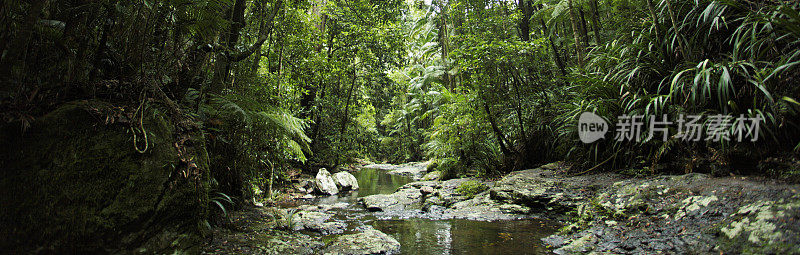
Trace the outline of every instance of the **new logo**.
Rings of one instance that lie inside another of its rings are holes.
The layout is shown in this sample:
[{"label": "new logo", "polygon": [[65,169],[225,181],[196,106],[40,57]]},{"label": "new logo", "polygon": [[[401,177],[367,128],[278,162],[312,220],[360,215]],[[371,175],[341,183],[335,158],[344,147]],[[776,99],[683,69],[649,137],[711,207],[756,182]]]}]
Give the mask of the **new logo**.
[{"label": "new logo", "polygon": [[603,138],[609,129],[609,126],[606,121],[599,116],[593,113],[589,112],[584,112],[579,116],[578,127],[578,131],[580,140],[584,143],[591,143],[600,139]]}]

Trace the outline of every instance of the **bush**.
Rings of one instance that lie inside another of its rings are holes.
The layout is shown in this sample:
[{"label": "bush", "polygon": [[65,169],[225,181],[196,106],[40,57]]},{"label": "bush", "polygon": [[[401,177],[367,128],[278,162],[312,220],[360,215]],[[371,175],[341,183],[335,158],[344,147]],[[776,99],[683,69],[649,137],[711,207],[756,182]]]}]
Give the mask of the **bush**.
[{"label": "bush", "polygon": [[458,163],[459,162],[452,158],[448,158],[450,157],[439,160],[437,160],[438,164],[437,169],[442,172],[441,173],[441,179],[444,180],[455,178],[459,173],[458,168]]}]

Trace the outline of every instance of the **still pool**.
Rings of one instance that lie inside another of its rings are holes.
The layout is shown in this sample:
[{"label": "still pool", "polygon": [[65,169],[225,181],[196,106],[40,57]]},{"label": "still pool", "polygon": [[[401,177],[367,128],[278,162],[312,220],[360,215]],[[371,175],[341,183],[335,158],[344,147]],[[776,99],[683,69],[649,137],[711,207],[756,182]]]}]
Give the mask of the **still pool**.
[{"label": "still pool", "polygon": [[541,239],[551,234],[556,230],[543,221],[536,220],[486,221],[477,221],[457,219],[446,220],[406,219],[404,220],[383,220],[372,222],[373,227],[392,236],[400,242],[402,254],[545,254],[551,252],[542,245]]}]

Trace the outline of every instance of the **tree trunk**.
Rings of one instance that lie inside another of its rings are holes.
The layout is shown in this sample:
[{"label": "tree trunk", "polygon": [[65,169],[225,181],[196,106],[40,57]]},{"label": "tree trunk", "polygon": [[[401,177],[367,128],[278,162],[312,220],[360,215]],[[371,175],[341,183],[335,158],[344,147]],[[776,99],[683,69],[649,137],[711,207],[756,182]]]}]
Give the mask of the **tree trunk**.
[{"label": "tree trunk", "polygon": [[13,67],[18,61],[21,56],[26,52],[29,45],[29,42],[34,33],[34,26],[42,12],[46,3],[46,0],[29,0],[30,8],[23,21],[17,37],[12,39],[5,55],[0,60],[0,77],[9,77],[10,74]]},{"label": "tree trunk", "polygon": [[[308,92],[301,96],[300,103],[301,112],[300,117],[310,116],[313,120],[317,118],[311,108],[315,100],[317,93],[317,87],[325,81],[320,80],[310,83],[303,83],[302,88]],[[327,16],[321,12],[321,8],[325,5],[326,1],[324,0],[315,0],[312,11],[314,16],[319,18],[321,20],[315,26],[319,35],[326,35],[326,28]],[[319,54],[322,50],[324,45],[328,46],[328,51],[327,58],[330,58],[330,51],[334,37],[332,32],[328,37],[327,44],[320,42],[315,46],[315,51]],[[311,129],[316,131],[316,126]],[[313,125],[317,126],[316,121]]]},{"label": "tree trunk", "polygon": [[[256,16],[259,21],[259,38],[264,37],[270,37],[270,35],[267,35],[266,23],[263,16],[265,7],[264,4],[264,0],[255,0],[254,3],[253,12],[258,14]],[[259,69],[260,65],[261,54],[257,54],[253,60],[251,69],[254,74],[257,74]]]},{"label": "tree trunk", "polygon": [[238,41],[240,36],[241,30],[244,26],[244,16],[247,5],[247,2],[244,0],[236,0],[233,7],[231,19],[230,29],[226,43],[227,50],[230,50],[234,48]]},{"label": "tree trunk", "polygon": [[[440,17],[440,24],[439,33],[438,37],[441,48],[441,55],[442,63],[446,63],[448,58],[449,50],[448,36],[449,37],[447,25],[447,6],[440,6],[441,10]],[[446,88],[451,89],[453,88],[452,79],[446,69],[443,75],[442,79],[444,84]],[[449,65],[446,65],[447,69],[449,69]]]},{"label": "tree trunk", "polygon": [[342,124],[340,129],[340,133],[343,134],[344,133],[346,129],[346,125],[349,119],[349,109],[351,97],[357,81],[356,70],[354,69],[351,76],[352,80],[351,85],[348,91],[347,95],[345,108],[344,115],[342,118]]},{"label": "tree trunk", "polygon": [[543,32],[547,37],[553,53],[554,62],[555,62],[562,76],[566,76],[565,66],[563,61],[560,55],[559,50],[556,46],[553,39],[552,38],[547,31],[548,31],[546,24],[543,19],[539,19],[542,27]]},{"label": "tree trunk", "polygon": [[513,75],[517,73],[512,72],[512,84],[516,99],[515,109],[517,117],[518,123],[520,127],[521,138],[525,141],[527,141],[527,138],[524,124],[522,116],[522,108],[521,101],[522,101],[520,96],[519,87],[521,84],[519,76]]},{"label": "tree trunk", "polygon": [[689,49],[686,47],[685,43],[685,39],[682,34],[677,24],[676,18],[671,4],[669,0],[663,0],[666,4],[668,9],[669,15],[673,28],[674,31],[678,39],[681,54],[682,54],[685,60],[690,60],[691,58]]},{"label": "tree trunk", "polygon": [[224,88],[229,76],[231,63],[233,62],[230,55],[232,53],[239,38],[241,29],[243,27],[244,19],[244,14],[247,3],[245,0],[235,0],[230,17],[230,27],[227,36],[223,41],[222,44],[224,48],[221,55],[220,53],[215,64],[214,75],[212,79],[212,84],[211,93],[220,93]]},{"label": "tree trunk", "polygon": [[[349,108],[352,95],[354,89],[356,84],[357,79],[355,66],[351,76],[352,80],[351,85],[348,91],[346,100],[345,109],[341,122],[341,126],[339,136],[339,146],[341,146],[343,139],[346,129],[346,125],[349,120]],[[338,166],[340,161],[340,156],[337,154],[335,166]],[[343,148],[339,147],[340,151]]]},{"label": "tree trunk", "polygon": [[578,7],[578,11],[580,15],[580,22],[581,38],[585,47],[589,47],[590,46],[588,34],[587,29],[587,23],[584,17],[585,16],[583,11],[581,7]]},{"label": "tree trunk", "polygon": [[533,10],[532,3],[528,0],[519,0],[519,8],[522,14],[521,19],[519,22],[519,35],[521,41],[529,41],[530,31],[530,20],[533,14]]},{"label": "tree trunk", "polygon": [[94,57],[92,61],[92,67],[89,74],[89,79],[90,81],[94,80],[97,75],[98,70],[101,63],[101,54],[105,51],[109,33],[112,28],[112,25],[115,19],[115,15],[116,11],[108,4],[103,6],[108,13],[107,16],[104,20],[98,45],[94,53]]},{"label": "tree trunk", "polygon": [[[312,135],[311,148],[313,152],[319,136],[319,131],[321,126],[323,126],[324,119],[321,118],[322,107],[321,106],[317,108],[310,110],[311,118],[315,120],[311,127],[312,131]],[[335,38],[336,34],[334,31],[329,31],[330,36],[328,38],[326,60],[330,61],[333,44],[332,43]],[[320,96],[320,100],[324,99],[328,85],[327,87],[327,82],[321,81],[318,83],[322,85]],[[308,101],[309,105],[313,104],[316,98],[317,88],[316,86],[312,86],[313,89],[313,93],[308,93],[314,95],[314,97],[309,97]],[[341,83],[341,77],[337,76],[336,87],[340,87]],[[301,103],[302,106],[302,100]]]},{"label": "tree trunk", "polygon": [[492,129],[496,136],[501,149],[501,152],[506,156],[511,156],[511,152],[507,146],[507,143],[504,136],[498,126],[487,104],[484,99],[483,105],[489,121],[491,125]]},{"label": "tree trunk", "polygon": [[576,51],[578,67],[581,68],[583,67],[583,57],[584,47],[580,38],[580,29],[578,24],[577,15],[572,0],[568,0],[568,4],[570,19],[575,47]]},{"label": "tree trunk", "polygon": [[[258,50],[268,38],[268,36],[262,36],[252,45],[243,51],[235,52],[235,45],[238,41],[240,35],[240,31],[243,25],[244,13],[244,9],[246,9],[246,0],[236,0],[233,9],[233,14],[231,18],[231,28],[228,39],[224,41],[225,47],[219,51],[216,57],[214,65],[214,73],[207,92],[214,93],[220,93],[225,88],[225,84],[228,77],[231,64],[245,59]],[[278,10],[282,9],[283,0],[276,0],[270,13],[269,17],[265,18],[268,25],[268,29],[264,34],[269,35],[274,26],[273,22]]]},{"label": "tree trunk", "polygon": [[[598,1],[599,0],[591,0],[590,3],[592,9],[591,11],[592,21],[592,25],[595,37],[596,44],[599,45],[603,43],[603,42],[600,35],[600,27],[601,27],[599,18]],[[649,0],[647,1],[651,1],[653,0]]]}]

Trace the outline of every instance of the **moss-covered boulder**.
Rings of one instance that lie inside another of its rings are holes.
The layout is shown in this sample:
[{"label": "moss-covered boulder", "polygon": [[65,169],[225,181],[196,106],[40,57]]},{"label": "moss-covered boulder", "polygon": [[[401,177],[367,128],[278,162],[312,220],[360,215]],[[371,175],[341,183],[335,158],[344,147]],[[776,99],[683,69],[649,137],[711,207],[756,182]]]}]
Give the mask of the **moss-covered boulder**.
[{"label": "moss-covered boulder", "polygon": [[[0,223],[0,249],[6,251],[103,252],[162,252],[191,249],[200,236],[207,205],[207,157],[201,135],[191,135],[192,131],[177,132],[167,117],[154,107],[143,109],[144,118],[131,121],[121,109],[100,101],[76,101],[64,105],[31,123],[30,128],[23,133],[18,126],[3,128],[0,165],[3,172],[0,182],[3,194],[0,198]],[[133,133],[138,134],[139,150],[144,147],[142,131],[146,132],[148,149],[142,154],[134,148]]]},{"label": "moss-covered boulder", "polygon": [[730,218],[726,220],[720,229],[721,234],[719,240],[725,250],[746,254],[800,254],[800,245],[796,245],[800,242],[800,229],[797,225],[798,217],[800,213],[800,196],[795,196],[788,200],[770,201],[760,201],[740,207]]}]

